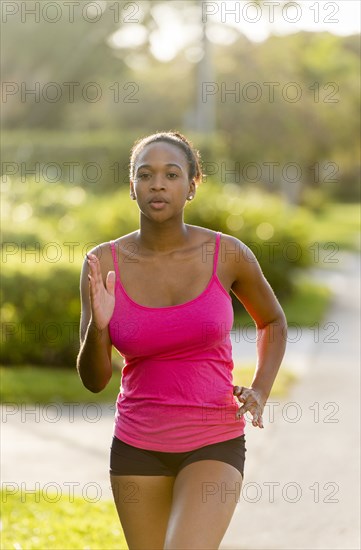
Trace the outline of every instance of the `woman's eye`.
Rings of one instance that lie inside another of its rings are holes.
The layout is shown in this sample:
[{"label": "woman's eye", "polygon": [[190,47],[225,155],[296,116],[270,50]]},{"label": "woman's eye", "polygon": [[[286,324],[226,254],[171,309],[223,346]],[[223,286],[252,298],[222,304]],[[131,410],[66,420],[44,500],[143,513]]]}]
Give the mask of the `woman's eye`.
[{"label": "woman's eye", "polygon": [[150,176],[150,174],[142,173],[144,174],[139,174],[138,177],[138,179],[145,179]]},{"label": "woman's eye", "polygon": [[174,173],[170,173],[167,175],[171,177],[171,179],[176,179],[174,178],[178,177],[178,174]]}]

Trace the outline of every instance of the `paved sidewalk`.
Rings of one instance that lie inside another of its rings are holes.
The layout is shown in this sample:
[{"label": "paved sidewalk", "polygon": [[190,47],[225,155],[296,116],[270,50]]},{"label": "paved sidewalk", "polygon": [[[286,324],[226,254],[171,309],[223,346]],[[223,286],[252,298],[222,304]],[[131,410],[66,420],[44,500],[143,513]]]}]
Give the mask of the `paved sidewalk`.
[{"label": "paved sidewalk", "polygon": [[34,488],[41,490],[46,498],[47,491],[65,495],[81,495],[90,501],[102,499],[112,499],[108,472],[109,454],[113,431],[114,405],[102,405],[90,403],[64,406],[55,405],[24,405],[13,414],[12,406],[2,407],[1,454],[1,479],[3,488],[8,484],[14,484],[14,491],[17,489],[23,493]]},{"label": "paved sidewalk", "polygon": [[[221,545],[221,550],[316,549],[359,549],[360,506],[359,501],[360,471],[359,314],[358,258],[347,254],[333,272],[320,272],[334,287],[336,295],[326,323],[320,323],[319,342],[314,342],[314,332],[305,329],[297,342],[288,344],[284,365],[295,365],[302,378],[286,401],[269,403],[265,411],[265,430],[255,429],[249,423],[246,429],[247,457],[243,490],[232,521]],[[89,403],[72,407],[68,406],[24,406],[17,411],[9,406],[2,406],[1,457],[2,486],[10,482],[14,490],[25,492],[36,487],[43,491],[79,494],[90,500],[101,498],[112,499],[108,475],[109,449],[113,431],[114,405],[101,406]],[[234,360],[239,357],[246,361],[255,358],[255,343],[233,339]]]},{"label": "paved sidewalk", "polygon": [[334,287],[335,297],[327,321],[320,326],[319,340],[310,351],[308,369],[286,400],[274,407],[274,422],[270,422],[270,406],[266,410],[264,431],[247,424],[246,431],[247,462],[241,497],[231,523],[220,548],[224,550],[313,549],[360,549],[360,337],[359,259],[352,255],[346,255],[335,273],[323,274]]}]

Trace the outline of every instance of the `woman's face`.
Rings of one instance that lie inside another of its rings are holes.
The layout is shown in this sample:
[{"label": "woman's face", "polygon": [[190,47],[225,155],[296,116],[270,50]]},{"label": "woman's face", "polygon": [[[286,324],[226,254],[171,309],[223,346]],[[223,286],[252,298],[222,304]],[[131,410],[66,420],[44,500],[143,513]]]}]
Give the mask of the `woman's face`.
[{"label": "woman's face", "polygon": [[189,194],[195,195],[195,185],[193,180],[189,182],[189,168],[187,158],[180,148],[167,142],[155,142],[146,146],[137,157],[134,168],[134,181],[129,182],[131,190],[135,195],[139,208],[147,217],[168,218],[182,211]]}]

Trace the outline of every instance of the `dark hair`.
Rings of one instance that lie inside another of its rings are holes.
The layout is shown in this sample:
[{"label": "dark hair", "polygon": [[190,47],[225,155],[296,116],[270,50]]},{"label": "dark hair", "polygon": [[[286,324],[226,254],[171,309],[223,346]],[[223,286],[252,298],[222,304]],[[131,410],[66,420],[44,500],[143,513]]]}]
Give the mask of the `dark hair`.
[{"label": "dark hair", "polygon": [[160,132],[138,139],[134,144],[131,151],[130,164],[130,179],[133,180],[134,176],[134,168],[137,157],[142,150],[149,144],[157,142],[167,142],[180,148],[186,156],[189,166],[189,180],[194,179],[197,187],[202,180],[201,159],[199,151],[195,149],[192,143],[187,138],[177,131],[171,131],[167,132]]}]

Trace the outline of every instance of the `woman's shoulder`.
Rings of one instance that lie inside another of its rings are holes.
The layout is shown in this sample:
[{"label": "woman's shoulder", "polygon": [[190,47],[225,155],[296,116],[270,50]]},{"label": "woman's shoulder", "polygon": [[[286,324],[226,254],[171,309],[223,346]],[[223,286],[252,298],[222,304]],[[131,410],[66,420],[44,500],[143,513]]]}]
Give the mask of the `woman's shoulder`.
[{"label": "woman's shoulder", "polygon": [[221,234],[220,245],[223,246],[227,246],[233,245],[233,249],[236,245],[237,248],[247,248],[245,244],[238,238],[223,232],[219,231],[213,230],[199,226],[191,225],[187,225],[193,230],[196,237],[205,241],[215,242],[216,234],[219,233]]},{"label": "woman's shoulder", "polygon": [[256,259],[251,249],[242,241],[238,238],[234,236],[224,233],[222,233],[221,238],[220,248],[220,252],[225,261],[230,264],[236,264],[253,262]]},{"label": "woman's shoulder", "polygon": [[225,248],[229,248],[229,250],[245,251],[248,248],[246,244],[235,236],[227,234],[222,232],[221,237],[221,246]]},{"label": "woman's shoulder", "polygon": [[114,260],[112,252],[111,242],[115,243],[114,244],[114,248],[117,259],[122,253],[127,254],[131,253],[132,243],[133,241],[133,249],[134,247],[134,238],[138,231],[135,231],[126,235],[100,243],[87,252],[94,254],[98,257],[103,277],[105,281],[108,271],[114,270]]},{"label": "woman's shoulder", "polygon": [[113,241],[116,247],[124,247],[124,246],[129,244],[130,243],[135,242],[136,237],[139,235],[139,230],[136,230],[132,232],[122,236],[115,239],[113,239]]},{"label": "woman's shoulder", "polygon": [[135,231],[117,238],[109,240],[98,244],[94,247],[88,252],[96,255],[99,259],[104,258],[111,257],[112,254],[111,249],[111,243],[113,242],[116,250],[123,249],[130,244],[135,242],[135,237],[138,232],[139,231]]},{"label": "woman's shoulder", "polygon": [[241,269],[247,269],[246,264],[254,261],[254,256],[252,252],[245,243],[236,237],[220,231],[216,231],[206,228],[195,226],[191,226],[194,227],[198,236],[198,243],[201,247],[205,246],[208,251],[208,246],[213,245],[216,241],[216,234],[221,233],[218,254],[218,263],[221,264],[226,273],[231,277]]}]

